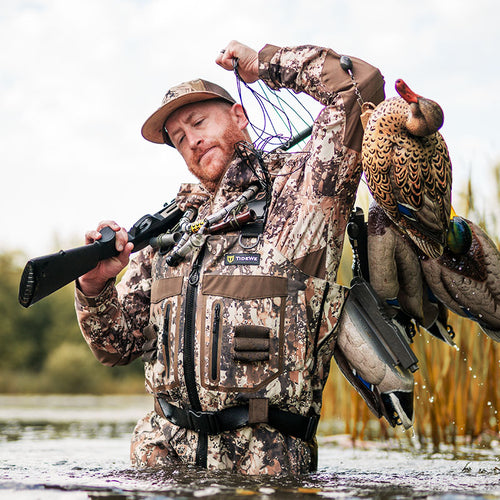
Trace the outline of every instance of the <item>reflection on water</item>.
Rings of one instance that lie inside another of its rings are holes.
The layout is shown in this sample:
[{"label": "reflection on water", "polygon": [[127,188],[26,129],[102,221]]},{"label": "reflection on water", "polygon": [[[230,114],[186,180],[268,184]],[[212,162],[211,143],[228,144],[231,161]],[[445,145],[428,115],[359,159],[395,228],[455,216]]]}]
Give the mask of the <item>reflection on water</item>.
[{"label": "reflection on water", "polygon": [[490,450],[472,450],[468,449],[432,455],[421,452],[384,449],[383,443],[366,443],[354,450],[344,436],[323,437],[321,441],[318,473],[298,477],[260,478],[202,471],[191,467],[165,468],[161,470],[133,470],[129,464],[129,446],[130,434],[137,419],[151,407],[149,397],[12,397],[0,396],[0,499],[78,500],[83,499],[130,500],[134,499],[199,498],[213,499],[220,498],[292,499],[330,498],[344,499],[378,499],[427,498],[439,500],[467,500],[477,498],[500,499],[500,478],[499,445],[495,442]]},{"label": "reflection on water", "polygon": [[59,439],[71,437],[85,439],[94,439],[106,437],[111,438],[120,438],[125,434],[130,433],[130,425],[126,423],[78,422],[58,422],[50,423],[39,421],[25,423],[15,422],[0,422],[0,441],[15,441],[23,439]]}]

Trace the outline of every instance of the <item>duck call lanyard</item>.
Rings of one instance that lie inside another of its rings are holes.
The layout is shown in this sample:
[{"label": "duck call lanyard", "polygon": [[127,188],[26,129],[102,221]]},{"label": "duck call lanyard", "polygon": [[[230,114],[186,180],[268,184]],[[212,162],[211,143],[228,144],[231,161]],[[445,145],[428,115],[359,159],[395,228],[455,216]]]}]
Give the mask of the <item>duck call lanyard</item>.
[{"label": "duck call lanyard", "polygon": [[348,56],[342,55],[340,58],[340,65],[342,69],[348,73],[352,81],[357,102],[361,109],[361,113],[360,118],[364,130],[369,118],[376,106],[373,103],[364,101],[359,90],[357,82],[354,76],[352,60]]},{"label": "duck call lanyard", "polygon": [[[257,150],[251,144],[241,141],[235,145],[235,152],[245,166],[250,169],[255,179],[255,183],[248,188],[233,201],[216,212],[203,219],[195,220],[197,214],[196,210],[191,208],[187,210],[181,219],[176,230],[182,234],[166,261],[169,266],[176,266],[192,251],[203,246],[208,235],[224,231],[242,229],[239,240],[240,246],[245,249],[255,248],[260,241],[267,217],[267,210],[271,199],[272,181],[261,151]],[[246,211],[241,210],[246,206]]]},{"label": "duck call lanyard", "polygon": [[358,104],[362,110],[363,109],[364,101],[359,90],[358,85],[355,79],[353,72],[353,66],[352,61],[347,55],[342,55],[340,58],[340,65],[343,70],[348,73],[352,81]]},{"label": "duck call lanyard", "polygon": [[[251,202],[260,190],[259,184],[251,186],[241,194],[234,201],[223,207],[218,211],[203,219],[195,220],[197,213],[196,209],[188,208],[179,222],[177,230],[182,235],[172,250],[166,261],[169,266],[175,267],[194,249],[202,247],[208,235],[217,232],[225,230],[238,229],[244,224],[252,222],[257,220],[257,214],[251,206]],[[248,206],[247,210],[242,212],[243,206]]]}]

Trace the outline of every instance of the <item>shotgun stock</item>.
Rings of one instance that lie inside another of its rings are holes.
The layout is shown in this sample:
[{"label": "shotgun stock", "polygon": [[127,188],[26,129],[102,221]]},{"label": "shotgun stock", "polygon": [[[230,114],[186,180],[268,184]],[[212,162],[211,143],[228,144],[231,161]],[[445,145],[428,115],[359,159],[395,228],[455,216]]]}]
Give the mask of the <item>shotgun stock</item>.
[{"label": "shotgun stock", "polygon": [[[115,245],[115,232],[107,226],[101,230],[102,237],[94,243],[48,255],[35,258],[28,261],[24,269],[20,283],[18,300],[20,304],[26,308],[80,277],[97,266],[100,261],[118,255]],[[133,252],[139,251],[149,244],[150,239],[172,229],[181,218],[182,212],[173,201],[158,212],[153,215],[145,215],[136,222],[128,232],[128,240],[134,244]]]}]

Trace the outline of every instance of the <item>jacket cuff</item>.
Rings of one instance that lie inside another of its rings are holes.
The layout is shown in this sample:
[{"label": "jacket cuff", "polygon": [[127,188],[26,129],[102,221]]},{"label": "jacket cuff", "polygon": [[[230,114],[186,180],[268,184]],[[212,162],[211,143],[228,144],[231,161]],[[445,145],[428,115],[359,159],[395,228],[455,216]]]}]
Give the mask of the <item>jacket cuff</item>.
[{"label": "jacket cuff", "polygon": [[114,291],[115,279],[111,277],[107,282],[105,286],[101,292],[96,296],[88,296],[84,294],[80,287],[78,279],[75,282],[75,298],[78,304],[82,307],[90,309],[94,308],[98,308],[102,309],[102,306],[108,304],[112,299],[114,295]]},{"label": "jacket cuff", "polygon": [[276,63],[272,64],[271,62],[275,55],[282,48],[269,44],[267,44],[260,50],[258,55],[259,59],[259,78],[265,82],[270,88],[279,88],[281,87],[278,75]]}]

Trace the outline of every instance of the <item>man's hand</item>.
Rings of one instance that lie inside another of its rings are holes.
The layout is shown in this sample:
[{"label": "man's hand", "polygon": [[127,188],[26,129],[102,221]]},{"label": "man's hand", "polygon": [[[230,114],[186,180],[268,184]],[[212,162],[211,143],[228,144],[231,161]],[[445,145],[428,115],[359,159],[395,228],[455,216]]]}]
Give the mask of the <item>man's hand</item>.
[{"label": "man's hand", "polygon": [[99,262],[95,268],[79,278],[78,280],[80,288],[85,295],[90,296],[96,296],[102,291],[108,280],[117,276],[128,264],[131,252],[134,245],[128,241],[128,234],[126,230],[113,221],[101,221],[96,230],[85,232],[85,244],[91,244],[102,237],[99,231],[107,225],[116,233],[116,249],[120,252],[117,256]]},{"label": "man's hand", "polygon": [[253,83],[259,79],[258,54],[255,50],[238,42],[233,40],[220,52],[215,62],[223,68],[232,71],[233,69],[233,60],[238,58],[238,72],[241,78],[247,83]]}]

